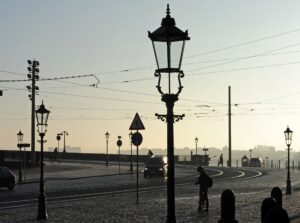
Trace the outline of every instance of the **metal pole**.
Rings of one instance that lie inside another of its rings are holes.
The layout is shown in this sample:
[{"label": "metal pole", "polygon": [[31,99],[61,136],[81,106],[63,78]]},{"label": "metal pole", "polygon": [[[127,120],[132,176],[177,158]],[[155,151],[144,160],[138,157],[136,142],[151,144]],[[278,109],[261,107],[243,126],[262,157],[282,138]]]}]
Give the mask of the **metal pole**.
[{"label": "metal pole", "polygon": [[288,168],[287,173],[287,183],[286,190],[286,194],[291,194],[291,187],[290,172],[290,146],[288,143],[287,147],[288,145],[288,157],[287,170]]},{"label": "metal pole", "polygon": [[22,160],[21,162],[22,157],[21,148],[22,148],[20,145],[19,150],[20,148],[19,157],[19,172],[18,181],[20,184],[23,180],[22,177],[23,179],[22,174]]},{"label": "metal pole", "polygon": [[121,171],[120,168],[120,145],[119,147],[119,175]]},{"label": "metal pole", "polygon": [[139,202],[139,150],[137,145],[137,149],[136,162],[136,199],[137,199],[136,201],[138,205]]},{"label": "metal pole", "polygon": [[32,87],[31,104],[32,105],[31,112],[31,166],[34,167],[36,166],[35,155],[35,89],[36,91],[35,87],[36,81],[35,72],[36,62],[34,61],[32,61]]},{"label": "metal pole", "polygon": [[197,149],[198,151],[197,145],[197,141],[196,143],[196,165],[198,166],[199,165],[198,160],[198,154]]},{"label": "metal pole", "polygon": [[106,166],[108,166],[108,138],[106,141]]},{"label": "metal pole", "polygon": [[167,178],[168,176],[167,183],[167,213],[168,211],[167,218],[167,223],[175,223],[176,221],[175,210],[175,190],[174,169],[174,131],[173,127],[174,119],[173,109],[175,101],[179,100],[178,99],[178,96],[173,94],[167,94],[162,96],[162,101],[166,102],[167,112],[167,149],[168,167]]},{"label": "metal pole", "polygon": [[66,153],[65,144],[65,135],[66,133],[67,132],[63,131],[64,137],[64,144],[63,153]]},{"label": "metal pole", "polygon": [[231,111],[231,88],[229,85],[228,90],[228,116],[229,120],[228,118],[229,123],[228,128],[229,126],[229,139],[228,148],[229,152],[228,161],[228,167],[231,167],[231,148],[232,150],[231,145],[232,147],[231,142],[231,114],[232,116]]},{"label": "metal pole", "polygon": [[131,150],[130,163],[130,171],[132,174],[133,170],[133,164],[132,151],[132,139],[130,145],[131,146]]},{"label": "metal pole", "polygon": [[44,170],[43,165],[44,167],[43,160],[44,156],[43,151],[44,138],[45,134],[44,133],[40,133],[41,141],[41,148],[40,165],[40,192],[38,200],[38,219],[47,219],[48,217],[46,207],[46,197],[44,187]]}]

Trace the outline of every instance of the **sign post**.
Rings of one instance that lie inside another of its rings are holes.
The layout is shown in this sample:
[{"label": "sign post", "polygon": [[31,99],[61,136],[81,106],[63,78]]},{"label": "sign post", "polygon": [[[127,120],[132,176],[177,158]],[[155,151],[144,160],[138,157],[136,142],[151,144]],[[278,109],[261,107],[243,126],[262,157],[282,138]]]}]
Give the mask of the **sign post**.
[{"label": "sign post", "polygon": [[139,201],[139,163],[139,153],[138,148],[140,144],[141,144],[143,139],[142,134],[137,131],[140,130],[145,130],[145,128],[137,112],[133,120],[129,129],[130,130],[136,130],[136,131],[132,136],[132,144],[136,146],[137,150],[136,161],[136,202],[138,205]]}]

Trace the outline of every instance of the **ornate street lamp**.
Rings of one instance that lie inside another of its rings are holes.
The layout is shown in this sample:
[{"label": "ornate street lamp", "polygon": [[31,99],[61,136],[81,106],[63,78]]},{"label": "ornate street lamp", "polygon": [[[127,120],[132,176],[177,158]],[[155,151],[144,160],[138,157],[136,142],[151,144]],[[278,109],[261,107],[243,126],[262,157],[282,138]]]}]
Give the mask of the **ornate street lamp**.
[{"label": "ornate street lamp", "polygon": [[133,171],[133,167],[132,152],[132,143],[133,145],[132,140],[132,134],[133,136],[132,130],[129,134],[130,146],[131,150],[130,163],[130,170],[131,174]]},{"label": "ornate street lamp", "polygon": [[195,141],[196,147],[195,145],[196,151],[196,164],[198,167],[198,147],[197,149],[198,140],[199,140],[196,136]]},{"label": "ornate street lamp", "polygon": [[[173,123],[182,119],[185,115],[174,115],[173,112],[174,103],[178,100],[178,96],[183,88],[180,79],[184,77],[184,73],[181,69],[183,54],[185,45],[185,41],[190,39],[187,31],[184,32],[175,26],[175,20],[170,15],[169,3],[167,6],[166,17],[162,19],[161,26],[153,32],[148,32],[148,35],[152,42],[157,66],[154,76],[158,78],[158,85],[156,86],[159,92],[162,96],[162,101],[166,103],[167,111],[167,115],[156,114],[157,118],[167,122],[167,155],[168,159],[167,192],[167,222],[173,223],[176,222],[175,211],[175,192],[174,169],[174,140]],[[172,91],[171,84],[171,75],[176,77],[178,82],[177,90]],[[161,88],[161,79],[166,80],[161,76],[163,75],[167,77],[167,90]]]},{"label": "ornate street lamp", "polygon": [[286,194],[291,194],[291,188],[290,171],[290,146],[292,142],[292,136],[293,132],[288,126],[287,128],[284,132],[286,144],[288,148],[287,147],[288,153],[287,170],[287,179]]},{"label": "ornate street lamp", "polygon": [[20,130],[17,135],[18,142],[18,146],[20,150],[19,155],[19,171],[18,182],[22,182],[23,179],[22,174],[22,166],[21,155],[21,151],[22,147],[21,144],[23,141],[23,133],[20,131],[22,130]]},{"label": "ornate street lamp", "polygon": [[43,166],[44,166],[43,162],[44,156],[43,151],[44,137],[47,130],[47,124],[48,118],[50,111],[46,109],[43,103],[42,101],[42,103],[38,109],[37,108],[36,113],[38,132],[39,133],[41,140],[40,139],[41,147],[40,166],[40,192],[38,200],[38,214],[37,218],[40,219],[46,219],[48,218],[46,206],[46,197],[44,187],[44,171]]},{"label": "ornate street lamp", "polygon": [[105,133],[106,143],[106,166],[108,166],[108,143],[110,134],[107,132]]}]

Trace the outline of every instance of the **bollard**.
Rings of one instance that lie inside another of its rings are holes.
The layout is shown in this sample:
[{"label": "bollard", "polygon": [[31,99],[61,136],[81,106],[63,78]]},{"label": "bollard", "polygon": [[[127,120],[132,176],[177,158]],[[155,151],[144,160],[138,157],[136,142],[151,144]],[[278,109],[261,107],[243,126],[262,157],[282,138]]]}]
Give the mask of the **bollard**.
[{"label": "bollard", "polygon": [[271,192],[271,196],[274,200],[275,198],[275,200],[277,204],[277,206],[282,208],[282,190],[278,187],[274,187]]},{"label": "bollard", "polygon": [[279,207],[275,207],[271,209],[270,209],[267,214],[264,222],[267,223],[290,223],[290,221],[289,217],[287,213],[283,208]]},{"label": "bollard", "polygon": [[273,198],[269,197],[270,198],[265,198],[262,203],[261,210],[261,223],[264,223],[265,221],[266,216],[269,210],[273,208],[277,205],[275,200]]},{"label": "bollard", "polygon": [[239,222],[235,220],[235,198],[234,193],[229,189],[227,189],[223,191],[221,197],[221,219],[217,222],[220,223],[235,223]]}]

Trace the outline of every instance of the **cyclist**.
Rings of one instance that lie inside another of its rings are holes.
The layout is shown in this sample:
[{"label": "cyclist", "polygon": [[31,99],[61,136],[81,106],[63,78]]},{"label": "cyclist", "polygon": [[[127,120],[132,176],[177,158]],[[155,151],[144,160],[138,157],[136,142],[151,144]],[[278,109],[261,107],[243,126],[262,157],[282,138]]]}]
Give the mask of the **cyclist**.
[{"label": "cyclist", "polygon": [[[197,181],[195,182],[197,186],[199,183],[199,190],[200,188],[199,194],[199,205],[198,210],[201,211],[201,205],[205,205],[204,204],[204,202],[206,203],[206,207],[204,210],[204,211],[208,211],[209,206],[208,195],[208,188],[211,187],[212,187],[212,178],[207,175],[202,166],[199,166],[197,169],[198,173],[199,171],[199,176]],[[200,202],[201,202],[201,199],[204,199],[204,201],[202,204]]]}]

